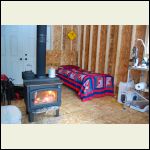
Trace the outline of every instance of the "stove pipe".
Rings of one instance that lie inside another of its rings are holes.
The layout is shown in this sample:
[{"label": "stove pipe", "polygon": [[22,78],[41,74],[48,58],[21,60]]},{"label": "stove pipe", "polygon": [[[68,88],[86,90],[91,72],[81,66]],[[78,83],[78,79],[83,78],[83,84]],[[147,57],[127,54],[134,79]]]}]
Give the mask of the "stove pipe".
[{"label": "stove pipe", "polygon": [[45,25],[37,25],[37,58],[36,56],[37,60],[36,58],[37,70],[37,78],[44,78],[46,77],[45,73],[46,61],[46,42],[47,26]]}]

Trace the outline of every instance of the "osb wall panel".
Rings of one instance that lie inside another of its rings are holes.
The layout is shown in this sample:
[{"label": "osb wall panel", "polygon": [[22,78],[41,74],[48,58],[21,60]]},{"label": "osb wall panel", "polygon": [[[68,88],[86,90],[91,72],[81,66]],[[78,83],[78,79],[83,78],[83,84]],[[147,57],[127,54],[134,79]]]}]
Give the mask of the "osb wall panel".
[{"label": "osb wall panel", "polygon": [[91,60],[92,58],[91,62],[92,66],[91,64],[91,71],[94,72],[95,72],[96,66],[96,57],[97,43],[98,31],[98,27],[99,26],[95,25],[93,27],[93,33],[92,37],[93,35],[92,39],[93,37],[92,44],[92,55]]},{"label": "osb wall panel", "polygon": [[[74,25],[76,26],[67,25],[63,25],[63,31],[62,29],[62,25],[56,25],[54,26],[53,27],[53,50],[48,50],[46,53],[46,72],[48,72],[48,68],[50,68],[52,66],[56,68],[61,65],[70,64],[78,65],[77,64],[77,48],[78,42],[77,44],[78,32],[78,26]],[[73,29],[75,33],[76,31],[77,37],[77,38],[72,41],[69,39],[67,34]],[[62,45],[63,43],[63,47]]]},{"label": "osb wall panel", "polygon": [[88,63],[89,55],[89,51],[90,37],[90,25],[87,25],[86,28],[86,39],[85,43],[86,41],[85,45],[86,43],[85,48],[85,60],[84,67],[87,71],[88,69]]},{"label": "osb wall panel", "polygon": [[119,82],[126,82],[127,80],[127,76],[129,63],[130,55],[131,40],[132,34],[132,26],[130,25],[126,25],[124,26],[123,27],[122,34],[121,47],[120,51],[119,64],[119,68],[117,70],[117,75],[115,76],[116,80],[116,84],[119,84]]},{"label": "osb wall panel", "polygon": [[115,73],[116,58],[117,50],[118,36],[119,26],[117,25],[113,25],[111,26],[110,37],[110,41],[109,46],[110,44],[109,49],[109,54],[108,58],[109,56],[108,61],[108,74],[112,75],[113,77]]},{"label": "osb wall panel", "polygon": [[62,26],[60,25],[55,25],[53,31],[53,49],[56,50],[61,50],[61,46],[62,34]]},{"label": "osb wall panel", "polygon": [[77,51],[62,51],[61,58],[61,65],[77,65]]},{"label": "osb wall panel", "polygon": [[99,71],[100,73],[104,73],[105,61],[106,48],[107,34],[107,26],[106,25],[102,25],[101,28],[100,39],[100,43],[99,58],[100,58],[99,61]]},{"label": "osb wall panel", "polygon": [[83,38],[84,30],[84,26],[82,24],[81,29],[81,33],[80,46],[80,65],[78,66],[82,67],[82,61],[83,47]]},{"label": "osb wall panel", "polygon": [[47,51],[46,54],[46,72],[48,72],[48,68],[52,67],[50,66],[57,67],[61,65],[61,50],[50,50],[52,51]]},{"label": "osb wall panel", "polygon": [[50,50],[52,51],[47,51],[46,56],[46,72],[48,72],[48,70],[51,66],[57,69],[60,65],[77,65],[77,51],[71,51],[55,50]]},{"label": "osb wall panel", "polygon": [[76,37],[73,41],[72,39],[72,51],[77,51],[78,45],[78,36],[79,38],[78,33],[78,26],[77,25],[73,25],[73,30],[77,36]]},{"label": "osb wall panel", "polygon": [[71,41],[68,37],[68,33],[70,32],[72,27],[70,26],[72,25],[64,25],[63,28],[63,50],[69,50],[70,52],[71,48]]}]

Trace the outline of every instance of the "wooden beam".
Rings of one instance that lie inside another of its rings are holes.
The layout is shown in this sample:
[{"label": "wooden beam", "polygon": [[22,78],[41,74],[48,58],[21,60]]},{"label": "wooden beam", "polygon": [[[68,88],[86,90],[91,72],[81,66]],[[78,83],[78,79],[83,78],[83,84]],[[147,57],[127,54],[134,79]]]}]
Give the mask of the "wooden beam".
[{"label": "wooden beam", "polygon": [[72,39],[72,49],[73,51],[77,51],[78,41],[78,26],[77,25],[73,25],[73,29],[72,30],[74,31],[77,36],[73,41]]},{"label": "wooden beam", "polygon": [[62,26],[60,25],[56,25],[54,26],[53,37],[53,49],[56,50],[61,50],[61,45],[62,41],[61,43],[62,37]]},{"label": "wooden beam", "polygon": [[98,28],[98,32],[97,43],[96,56],[96,68],[95,72],[98,73],[99,71],[99,54],[101,42],[100,37],[101,39],[101,25],[99,25]]},{"label": "wooden beam", "polygon": [[82,54],[83,52],[82,57],[82,69],[84,69],[85,59],[85,50],[86,36],[86,25],[84,25],[84,29],[83,40],[83,50]]},{"label": "wooden beam", "polygon": [[90,25],[87,25],[86,28],[86,38],[85,45],[86,43],[85,48],[85,58],[84,62],[85,66],[84,64],[84,69],[88,70],[88,63],[89,55],[89,51],[90,37]]},{"label": "wooden beam", "polygon": [[61,34],[61,50],[63,50],[63,26],[62,24],[61,31],[62,29]]},{"label": "wooden beam", "polygon": [[102,25],[101,28],[100,44],[99,59],[99,73],[104,73],[105,62],[106,48],[107,34],[107,26],[106,25]]},{"label": "wooden beam", "polygon": [[112,26],[108,25],[107,28],[107,36],[106,49],[105,63],[105,67],[104,72],[106,75],[108,72],[108,59],[109,55],[110,43],[110,27]]},{"label": "wooden beam", "polygon": [[91,71],[91,66],[92,52],[92,43],[93,37],[92,39],[93,33],[93,25],[91,25],[90,28],[90,39],[89,52],[89,57],[88,70]]},{"label": "wooden beam", "polygon": [[84,25],[81,25],[81,32],[80,45],[80,65],[78,66],[82,67],[82,59],[83,45],[83,37],[84,29]]},{"label": "wooden beam", "polygon": [[78,66],[80,66],[80,46],[81,42],[80,44],[81,40],[81,26],[79,24],[78,29],[78,34],[77,39],[78,37],[78,43],[77,47],[78,55],[77,60],[78,58]]},{"label": "wooden beam", "polygon": [[98,29],[98,25],[94,25],[93,28],[93,35],[92,39],[93,37],[92,42],[92,51],[91,64],[91,71],[94,72],[95,72],[96,66],[96,55],[97,41]]},{"label": "wooden beam", "polygon": [[132,26],[130,25],[125,25],[124,27],[123,25],[122,33],[122,37],[120,51],[119,63],[117,72],[116,76],[117,80],[117,85],[121,82],[126,82],[127,80],[128,69],[130,56],[131,41],[132,33]]},{"label": "wooden beam", "polygon": [[[118,38],[117,46],[117,50],[116,63],[115,71],[114,78],[114,83],[116,88],[117,84],[118,78],[117,80],[118,76],[118,69],[119,65],[120,61],[119,63],[120,57],[120,53],[122,38],[122,32],[123,26],[121,25],[119,25]],[[116,91],[115,90],[115,92],[116,92]]]},{"label": "wooden beam", "polygon": [[63,30],[64,31],[63,34],[63,50],[69,50],[70,52],[71,48],[71,41],[68,37],[68,34],[71,30],[71,26],[69,25],[64,25]]},{"label": "wooden beam", "polygon": [[[70,49],[72,52],[73,43],[72,39],[71,41],[70,39],[71,44]],[[73,25],[71,25],[71,27],[70,31],[73,31]]]},{"label": "wooden beam", "polygon": [[[122,43],[118,43],[118,34],[121,38],[121,34],[120,36],[121,33],[118,33],[119,31],[119,26],[117,25],[112,25],[110,28],[110,41],[109,41],[110,43],[109,48],[108,63],[108,68],[107,73],[113,76],[115,75],[116,63],[116,57],[118,62],[119,61],[118,59],[119,55],[118,57],[117,54],[120,49],[120,45]],[[121,28],[120,31],[121,32]],[[120,40],[119,42],[121,42]],[[117,47],[118,45],[119,47]]]}]

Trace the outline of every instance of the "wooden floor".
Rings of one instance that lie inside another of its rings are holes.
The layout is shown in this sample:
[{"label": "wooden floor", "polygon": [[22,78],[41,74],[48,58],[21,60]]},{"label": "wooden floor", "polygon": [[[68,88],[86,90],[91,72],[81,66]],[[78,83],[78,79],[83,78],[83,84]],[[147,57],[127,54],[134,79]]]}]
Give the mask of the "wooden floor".
[{"label": "wooden floor", "polygon": [[[65,86],[63,86],[62,89],[62,104],[60,108],[60,116],[58,117],[54,117],[55,112],[56,111],[52,110],[46,113],[36,114],[35,114],[34,118],[34,122],[31,123],[34,124],[149,124],[149,112],[139,112],[128,107],[127,106],[125,110],[123,110],[122,104],[119,104],[115,98],[108,96],[100,98],[96,98],[86,102],[82,102],[77,96],[76,92]],[[28,116],[25,111],[25,105],[23,100],[15,100],[17,101],[12,101],[12,105],[15,105],[19,107],[22,113],[22,123],[24,124],[28,124]]]}]

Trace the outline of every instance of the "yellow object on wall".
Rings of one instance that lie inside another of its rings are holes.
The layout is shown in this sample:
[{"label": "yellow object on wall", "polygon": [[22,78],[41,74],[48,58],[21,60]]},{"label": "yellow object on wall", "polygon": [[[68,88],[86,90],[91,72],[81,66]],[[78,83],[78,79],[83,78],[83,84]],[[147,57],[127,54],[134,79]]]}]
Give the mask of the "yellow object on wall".
[{"label": "yellow object on wall", "polygon": [[76,37],[77,36],[75,32],[74,31],[70,31],[68,34],[68,36],[70,40],[74,40]]}]

